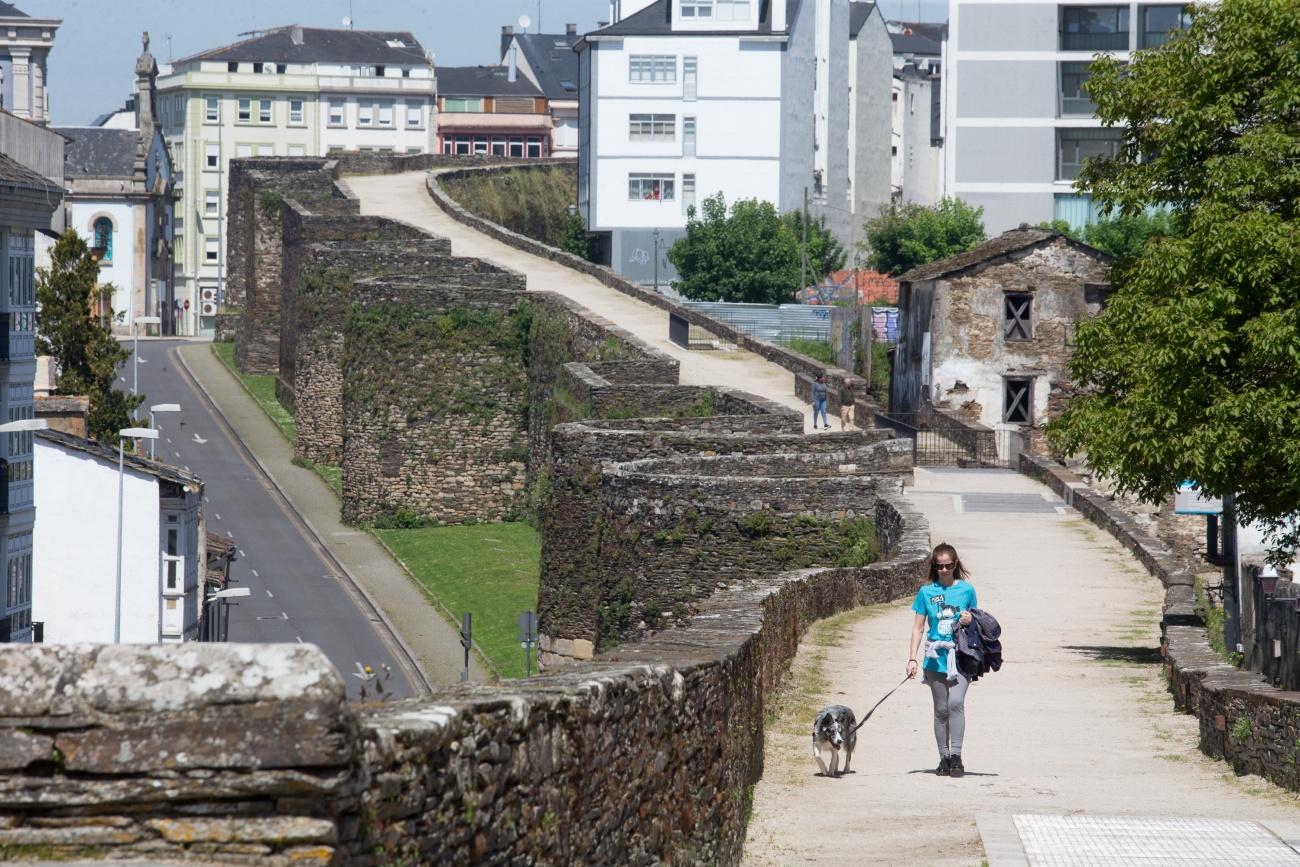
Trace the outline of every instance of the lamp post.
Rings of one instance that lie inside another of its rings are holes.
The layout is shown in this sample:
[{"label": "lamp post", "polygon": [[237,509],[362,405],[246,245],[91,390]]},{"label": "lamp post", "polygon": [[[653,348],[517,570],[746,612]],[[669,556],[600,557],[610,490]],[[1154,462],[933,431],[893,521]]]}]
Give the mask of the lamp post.
[{"label": "lamp post", "polygon": [[[149,409],[150,417],[150,428],[157,430],[155,420],[155,413],[181,412],[181,408],[179,404],[173,403],[151,405]],[[155,447],[156,437],[150,440],[150,459],[155,460]]]},{"label": "lamp post", "polygon": [[132,395],[138,394],[138,329],[140,325],[161,324],[161,318],[157,316],[140,316],[133,319],[132,325],[133,347],[133,374]]},{"label": "lamp post", "polygon": [[124,442],[126,438],[140,439],[138,438],[156,439],[158,435],[157,431],[151,428],[127,428],[119,430],[119,489],[117,519],[117,547],[114,616],[114,643],[120,643],[120,631],[123,537],[124,483]]},{"label": "lamp post", "polygon": [[659,287],[659,255],[661,250],[666,246],[666,242],[661,240],[659,228],[653,229],[653,257],[654,261],[653,280],[654,289],[657,294]]}]

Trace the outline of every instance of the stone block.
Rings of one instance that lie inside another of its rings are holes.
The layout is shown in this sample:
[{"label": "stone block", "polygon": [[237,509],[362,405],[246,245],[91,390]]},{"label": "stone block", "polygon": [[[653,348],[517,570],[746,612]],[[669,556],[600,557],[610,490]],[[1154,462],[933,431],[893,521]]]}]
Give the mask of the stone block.
[{"label": "stone block", "polygon": [[572,654],[576,660],[591,660],[594,655],[594,645],[591,640],[578,638],[572,640]]},{"label": "stone block", "polygon": [[51,761],[53,757],[54,739],[48,736],[33,734],[17,729],[0,730],[0,770],[9,770],[20,769],[38,761]]},{"label": "stone block", "polygon": [[147,825],[169,842],[187,844],[201,842],[224,843],[257,843],[280,844],[322,843],[331,844],[336,841],[336,830],[333,822],[323,819],[290,816],[286,817],[246,817],[237,819],[219,818],[161,818],[148,820]]}]

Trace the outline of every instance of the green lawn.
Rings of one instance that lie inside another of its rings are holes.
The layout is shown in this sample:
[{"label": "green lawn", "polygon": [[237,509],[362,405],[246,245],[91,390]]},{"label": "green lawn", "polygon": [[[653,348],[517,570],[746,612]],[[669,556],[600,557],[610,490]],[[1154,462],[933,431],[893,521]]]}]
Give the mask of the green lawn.
[{"label": "green lawn", "polygon": [[[517,637],[517,616],[526,609],[536,611],[540,556],[540,538],[531,525],[519,523],[464,525],[431,528],[373,531],[397,556],[418,580],[458,618],[468,610],[473,616],[473,637],[503,678],[524,676],[524,656]],[[531,668],[536,671],[535,656]]]}]

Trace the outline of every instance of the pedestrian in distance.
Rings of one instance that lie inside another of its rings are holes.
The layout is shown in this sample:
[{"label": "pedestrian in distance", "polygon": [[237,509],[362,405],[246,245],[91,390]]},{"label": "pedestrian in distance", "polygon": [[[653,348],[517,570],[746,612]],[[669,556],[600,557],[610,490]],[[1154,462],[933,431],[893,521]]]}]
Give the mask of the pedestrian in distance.
[{"label": "pedestrian in distance", "polygon": [[964,701],[970,681],[958,668],[956,660],[955,630],[958,624],[969,624],[972,618],[970,610],[977,606],[976,593],[954,547],[945,542],[934,547],[929,563],[929,583],[919,589],[912,606],[915,616],[910,639],[906,673],[908,678],[915,678],[918,671],[917,654],[924,638],[924,682],[929,686],[933,701],[934,733],[940,757],[935,773],[941,776],[963,777],[965,772],[962,757],[965,717]]},{"label": "pedestrian in distance", "polygon": [[818,419],[819,413],[825,430],[830,428],[827,415],[828,391],[825,374],[819,374],[812,387],[813,419],[813,430],[818,429]]},{"label": "pedestrian in distance", "polygon": [[846,378],[841,385],[840,394],[840,415],[842,430],[846,431],[855,427],[855,397],[852,382]]}]

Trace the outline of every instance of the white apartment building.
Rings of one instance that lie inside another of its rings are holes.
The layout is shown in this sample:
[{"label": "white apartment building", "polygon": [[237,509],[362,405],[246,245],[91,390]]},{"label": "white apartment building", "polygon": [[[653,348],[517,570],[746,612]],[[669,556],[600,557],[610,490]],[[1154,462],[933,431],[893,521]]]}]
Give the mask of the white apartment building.
[{"label": "white apartment building", "polygon": [[23,119],[43,124],[49,121],[48,59],[56,32],[61,23],[58,18],[33,17],[7,2],[0,2],[0,108]]},{"label": "white apartment building", "polygon": [[813,215],[826,215],[831,229],[847,241],[852,213],[848,179],[849,3],[845,0],[617,0],[612,5],[612,23],[579,39],[579,211],[602,244],[602,257],[620,273],[648,284],[656,271],[661,281],[673,277],[664,251],[684,232],[689,207],[721,191],[729,202],[746,197],[767,200],[783,212],[802,207],[806,191]]},{"label": "white apartment building", "polygon": [[[44,625],[44,640],[51,643],[114,642],[117,582],[119,477],[117,448],[50,429],[35,435],[35,502],[40,518],[36,523],[31,555],[37,580],[32,599],[32,618]],[[128,643],[178,642],[198,639],[201,601],[200,566],[204,561],[206,538],[201,510],[202,481],[181,469],[127,454],[122,475],[121,642]]]},{"label": "white apartment building", "polygon": [[263,32],[248,39],[187,57],[165,67],[158,83],[159,118],[172,153],[180,199],[176,210],[175,243],[176,296],[189,302],[198,333],[211,333],[224,274],[224,223],[228,161],[233,158],[265,156],[321,156],[340,151],[429,152],[433,145],[436,85],[431,59],[411,33],[320,29],[291,26]]},{"label": "white apartment building", "polygon": [[1111,3],[1074,0],[955,0],[950,5],[949,34],[943,65],[943,104],[946,111],[944,193],[984,208],[985,229],[991,236],[1021,224],[1063,219],[1078,227],[1097,217],[1094,205],[1072,187],[1086,157],[1115,155],[1120,142],[1120,130],[1103,128],[1082,85],[1087,80],[1089,63],[1098,52],[1125,59],[1134,51],[1157,46],[1187,24],[1186,3]]}]

